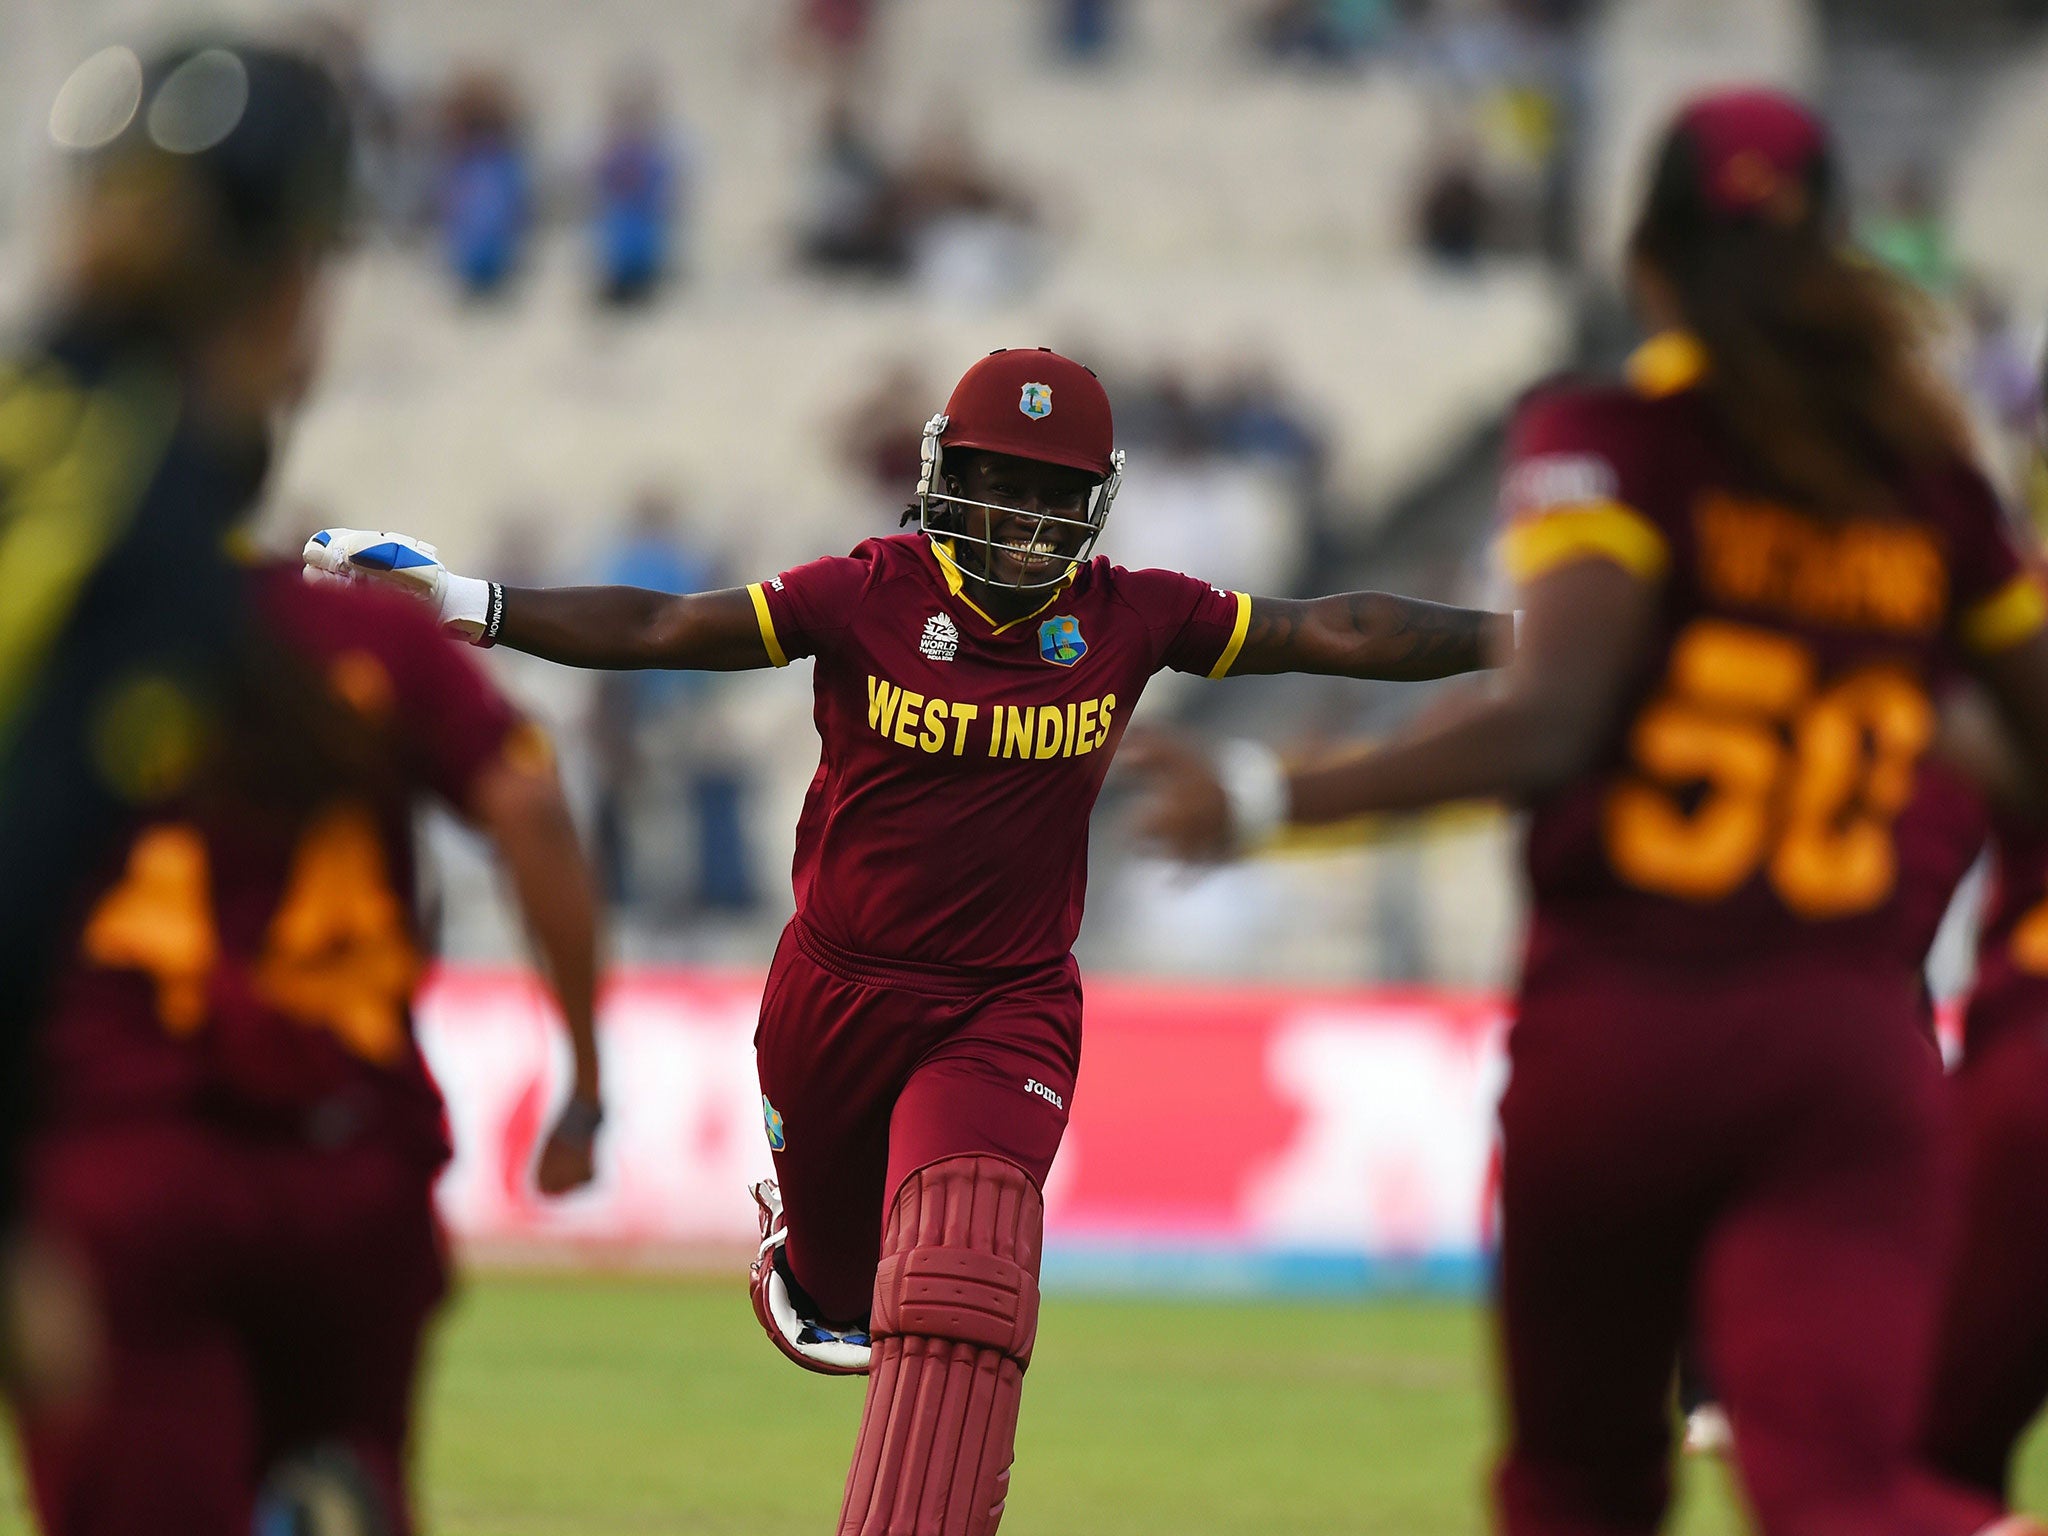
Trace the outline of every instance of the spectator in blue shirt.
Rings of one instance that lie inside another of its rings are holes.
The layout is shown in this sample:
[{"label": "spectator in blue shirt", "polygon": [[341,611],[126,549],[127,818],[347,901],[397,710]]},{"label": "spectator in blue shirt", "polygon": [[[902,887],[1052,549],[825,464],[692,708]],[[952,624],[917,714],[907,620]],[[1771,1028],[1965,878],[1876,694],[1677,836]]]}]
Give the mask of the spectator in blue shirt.
[{"label": "spectator in blue shirt", "polygon": [[605,143],[595,169],[596,200],[593,231],[599,274],[599,296],[607,304],[626,305],[647,300],[676,266],[676,231],[686,215],[688,159],[663,121],[658,88],[651,77],[637,74],[623,79],[614,91]]},{"label": "spectator in blue shirt", "polygon": [[448,109],[440,204],[442,239],[451,270],[468,295],[485,298],[500,293],[517,269],[531,221],[530,176],[511,92],[499,78],[476,73],[460,80],[451,94]]}]

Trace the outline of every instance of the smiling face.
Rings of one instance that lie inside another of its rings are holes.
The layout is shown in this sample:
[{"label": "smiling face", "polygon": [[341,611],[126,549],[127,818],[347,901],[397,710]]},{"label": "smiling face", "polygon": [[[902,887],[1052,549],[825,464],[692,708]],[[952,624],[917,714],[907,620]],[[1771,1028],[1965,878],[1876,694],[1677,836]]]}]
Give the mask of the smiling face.
[{"label": "smiling face", "polygon": [[949,494],[971,504],[957,507],[958,527],[964,538],[960,561],[967,572],[1001,588],[1040,587],[1058,579],[1089,538],[1090,498],[1098,480],[1083,470],[997,453],[962,451],[948,457],[945,477]]}]

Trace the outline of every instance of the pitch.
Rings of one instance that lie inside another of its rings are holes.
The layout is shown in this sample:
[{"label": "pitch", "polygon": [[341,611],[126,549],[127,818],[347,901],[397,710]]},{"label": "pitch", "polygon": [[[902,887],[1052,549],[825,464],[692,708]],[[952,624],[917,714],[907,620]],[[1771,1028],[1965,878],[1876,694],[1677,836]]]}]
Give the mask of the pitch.
[{"label": "pitch", "polygon": [[[1472,1536],[1487,1529],[1481,1480],[1493,1434],[1485,1312],[1462,1302],[1202,1303],[1087,1299],[1056,1294],[1047,1299],[1004,1536],[1264,1536],[1272,1532]],[[499,1275],[472,1279],[452,1307],[430,1370],[422,1483],[427,1529],[445,1536],[632,1536],[659,1531],[705,1536],[807,1536],[831,1526],[862,1385],[801,1375],[765,1347],[738,1283],[642,1278]],[[1742,1529],[1717,1468],[1688,1469],[1678,1536],[1733,1536]],[[2021,1502],[2035,1510],[2048,1505],[2048,1437],[2036,1436],[2028,1453]],[[5,1536],[31,1529],[18,1512],[0,1521]]]}]

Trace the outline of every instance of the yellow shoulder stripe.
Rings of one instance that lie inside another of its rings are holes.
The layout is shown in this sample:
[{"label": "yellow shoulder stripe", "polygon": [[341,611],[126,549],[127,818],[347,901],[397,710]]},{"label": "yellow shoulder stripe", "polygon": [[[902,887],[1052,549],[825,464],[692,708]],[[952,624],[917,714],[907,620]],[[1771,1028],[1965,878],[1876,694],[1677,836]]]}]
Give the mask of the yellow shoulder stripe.
[{"label": "yellow shoulder stripe", "polygon": [[1667,330],[1652,337],[1641,345],[1627,361],[1627,377],[1632,387],[1640,394],[1652,399],[1661,399],[1693,387],[1703,379],[1708,370],[1708,357],[1697,336],[1683,330]]},{"label": "yellow shoulder stripe", "polygon": [[779,642],[762,583],[749,584],[747,589],[753,604],[765,650],[772,664],[778,668],[788,665],[788,658]]},{"label": "yellow shoulder stripe", "polygon": [[1235,596],[1237,606],[1235,623],[1229,640],[1208,677],[1218,679],[1225,677],[1238,657],[1247,634],[1251,615],[1252,601],[1249,595],[1238,591]]},{"label": "yellow shoulder stripe", "polygon": [[1518,582],[1529,582],[1553,570],[1584,559],[1607,559],[1646,582],[1660,578],[1669,566],[1671,550],[1663,534],[1646,516],[1623,503],[1608,501],[1569,506],[1537,514],[1510,527],[1502,537],[1500,549],[1504,569]]},{"label": "yellow shoulder stripe", "polygon": [[1999,652],[2026,639],[2048,624],[2048,594],[2044,594],[2039,580],[2030,572],[2021,572],[1988,598],[1963,611],[1957,624],[1964,643],[1979,653]]}]

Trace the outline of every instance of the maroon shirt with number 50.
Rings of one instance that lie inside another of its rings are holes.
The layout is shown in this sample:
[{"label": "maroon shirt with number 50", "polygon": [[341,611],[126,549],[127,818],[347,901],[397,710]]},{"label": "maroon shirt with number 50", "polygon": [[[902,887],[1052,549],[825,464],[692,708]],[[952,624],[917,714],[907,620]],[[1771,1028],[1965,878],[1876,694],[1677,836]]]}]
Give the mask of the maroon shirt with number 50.
[{"label": "maroon shirt with number 50", "polygon": [[816,560],[750,588],[767,651],[775,664],[815,656],[815,714],[823,754],[798,826],[794,876],[798,918],[831,945],[873,959],[983,971],[1027,967],[1064,960],[1077,937],[1084,902],[1089,818],[1116,745],[1149,678],[1163,668],[1220,678],[1235,661],[1249,623],[1250,599],[1165,570],[1126,570],[1098,557],[1027,617],[997,624],[966,594],[959,576],[922,534],[869,539],[847,557]]}]

